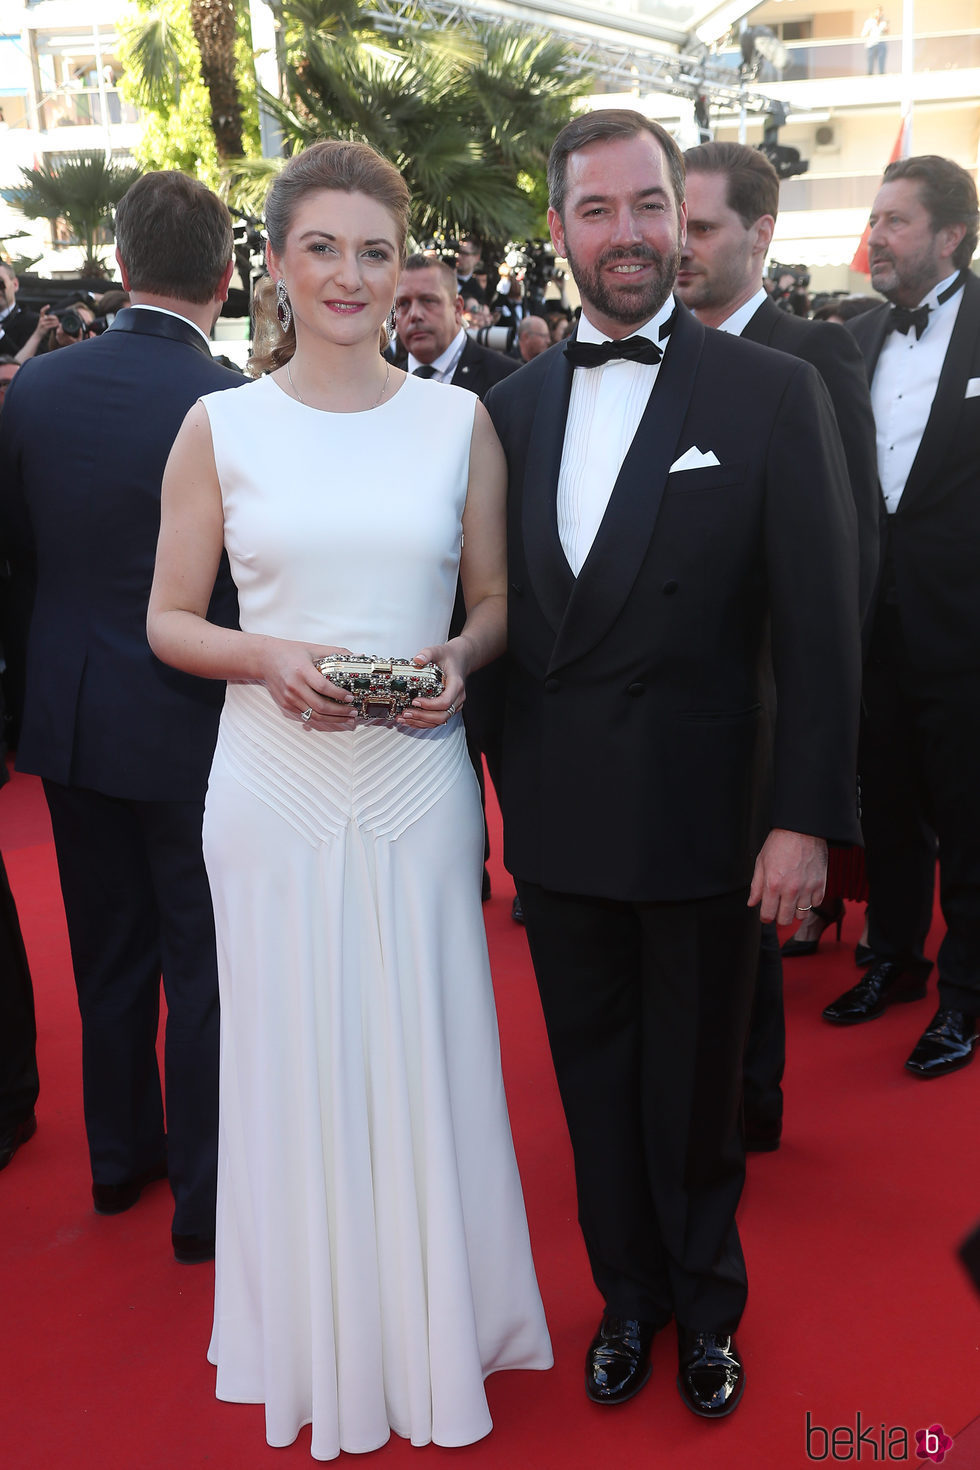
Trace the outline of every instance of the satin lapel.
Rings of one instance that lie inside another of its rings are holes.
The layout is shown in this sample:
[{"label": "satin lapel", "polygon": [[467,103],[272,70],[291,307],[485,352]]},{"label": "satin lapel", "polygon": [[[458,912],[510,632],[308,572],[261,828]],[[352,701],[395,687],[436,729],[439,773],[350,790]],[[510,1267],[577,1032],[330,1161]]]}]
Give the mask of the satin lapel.
[{"label": "satin lapel", "polygon": [[870,385],[873,378],[879,356],[886,337],[889,319],[888,307],[876,309],[870,316],[870,327],[868,331],[859,335],[855,333],[865,359],[867,376]]},{"label": "satin lapel", "polygon": [[915,496],[924,488],[943,463],[963,401],[964,391],[977,350],[977,338],[980,327],[980,281],[970,277],[963,287],[964,293],[944,361],[931,410],[896,513],[901,513],[902,507],[914,502]]},{"label": "satin lapel", "polygon": [[532,422],[525,462],[522,510],[522,527],[528,576],[537,599],[548,621],[557,633],[575,580],[560,543],[557,522],[557,491],[573,372],[563,352],[551,353]]},{"label": "satin lapel", "polygon": [[555,669],[583,655],[604,637],[629,597],[652,536],[670,467],[675,458],[681,432],[689,407],[706,331],[682,305],[678,305],[677,318],[656,382],[615,485],[590,553],[575,583],[553,652],[550,668]]}]

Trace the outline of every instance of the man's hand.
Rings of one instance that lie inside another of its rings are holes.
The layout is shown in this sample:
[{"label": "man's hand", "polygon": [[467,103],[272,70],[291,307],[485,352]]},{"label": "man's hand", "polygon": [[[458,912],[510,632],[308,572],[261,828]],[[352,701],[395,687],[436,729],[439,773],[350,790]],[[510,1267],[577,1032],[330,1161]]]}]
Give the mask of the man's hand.
[{"label": "man's hand", "polygon": [[750,907],[761,903],[760,916],[762,921],[787,924],[821,902],[824,895],[827,866],[827,842],[822,838],[773,828],[757,858],[748,903]]}]

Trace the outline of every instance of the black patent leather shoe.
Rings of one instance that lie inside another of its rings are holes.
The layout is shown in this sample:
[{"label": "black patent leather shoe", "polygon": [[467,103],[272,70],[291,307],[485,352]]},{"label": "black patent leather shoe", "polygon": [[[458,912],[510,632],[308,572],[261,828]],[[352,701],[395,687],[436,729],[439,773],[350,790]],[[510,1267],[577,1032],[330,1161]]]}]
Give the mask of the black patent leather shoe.
[{"label": "black patent leather shoe", "polygon": [[15,1124],[6,1125],[0,1129],[0,1170],[4,1169],[11,1161],[18,1148],[35,1134],[37,1129],[36,1117],[33,1111],[28,1117]]},{"label": "black patent leather shoe", "polygon": [[870,968],[856,986],[848,990],[823,1010],[823,1018],[833,1024],[845,1026],[859,1024],[880,1016],[891,1004],[917,1001],[926,995],[926,981],[919,975],[908,971],[897,961],[881,960]]},{"label": "black patent leather shoe", "polygon": [[115,1215],[127,1211],[137,1202],[144,1188],[154,1182],[167,1178],[167,1165],[165,1161],[118,1185],[109,1185],[93,1183],[92,1192],[95,1211],[102,1215]]},{"label": "black patent leather shoe", "polygon": [[511,912],[512,920],[516,923],[523,925],[525,921],[522,904],[519,896],[515,894],[512,905]]},{"label": "black patent leather shoe", "polygon": [[653,1324],[635,1319],[623,1319],[605,1313],[587,1352],[585,1376],[586,1393],[593,1402],[604,1404],[619,1404],[631,1398],[644,1386],[650,1375],[650,1351],[656,1329]]},{"label": "black patent leather shoe", "polygon": [[172,1232],[171,1237],[175,1260],[182,1264],[199,1264],[213,1260],[215,1255],[215,1238],[213,1234],[205,1236]]},{"label": "black patent leather shoe", "polygon": [[930,1022],[905,1064],[906,1068],[919,1077],[928,1078],[942,1076],[966,1066],[972,1059],[977,1043],[977,1017],[956,1010],[940,1008]]},{"label": "black patent leather shoe", "polygon": [[721,1418],[732,1412],[740,1400],[744,1387],[744,1370],[733,1336],[708,1332],[698,1332],[678,1327],[679,1372],[677,1382],[683,1402],[698,1416],[708,1418]]}]

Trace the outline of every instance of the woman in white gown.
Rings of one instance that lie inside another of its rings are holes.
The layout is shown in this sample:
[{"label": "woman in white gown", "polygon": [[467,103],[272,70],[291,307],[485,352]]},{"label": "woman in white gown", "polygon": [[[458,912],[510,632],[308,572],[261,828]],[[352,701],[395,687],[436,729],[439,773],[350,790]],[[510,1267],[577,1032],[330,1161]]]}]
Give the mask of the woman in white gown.
[{"label": "woman in white gown", "polygon": [[[466,1445],[491,1429],[483,1380],[498,1368],[548,1368],[552,1354],[532,1265],[521,1190],[507,1116],[480,898],[483,824],[459,715],[467,674],[502,651],[505,625],[504,456],[476,396],[404,375],[379,356],[379,335],[395,294],[407,227],[408,195],[400,174],[363,144],[317,144],[285,166],[268,199],[269,264],[286,322],[271,375],[197,403],[186,419],[169,461],[148,636],[164,662],[229,682],[206,805],[205,852],[215,907],[222,1009],[221,1092],[215,1310],[211,1348],[220,1399],[265,1403],[268,1443],[284,1446],[309,1422],[315,1459],[378,1448],[393,1430],[416,1444]],[[361,720],[313,661],[337,650],[436,660],[447,674],[441,697],[418,700],[393,722]],[[205,611],[223,546],[240,592],[241,632],[209,625]],[[458,569],[470,611],[461,635],[446,642]]]}]

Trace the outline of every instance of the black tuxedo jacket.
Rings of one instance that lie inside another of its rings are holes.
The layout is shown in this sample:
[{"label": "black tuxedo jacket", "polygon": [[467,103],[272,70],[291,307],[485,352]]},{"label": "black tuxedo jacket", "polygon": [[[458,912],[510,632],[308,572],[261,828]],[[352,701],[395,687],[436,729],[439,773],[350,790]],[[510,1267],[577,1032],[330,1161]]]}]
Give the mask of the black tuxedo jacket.
[{"label": "black tuxedo jacket", "polygon": [[[914,666],[939,673],[969,672],[980,668],[980,378],[980,279],[971,274],[965,280],[963,295],[927,424],[897,510],[887,517],[889,556],[908,654]],[[890,307],[886,305],[857,317],[848,324],[864,356],[868,377],[872,381],[888,325]]]},{"label": "black tuxedo jacket", "polygon": [[[849,842],[857,840],[855,778],[860,670],[856,520],[840,439],[827,392],[814,368],[727,335],[706,330],[681,305],[656,382],[585,565],[575,579],[561,549],[556,522],[556,495],[572,376],[564,351],[549,350],[493,390],[486,402],[509,459],[509,646],[512,668],[507,705],[502,796],[507,864],[517,876],[560,891],[635,901],[685,900],[734,890],[748,883],[759,846],[770,825]],[[717,465],[675,470],[675,462],[691,448],[716,455]],[[774,729],[765,708],[773,673],[779,702]]]},{"label": "black tuxedo jacket", "polygon": [[0,324],[0,355],[15,355],[25,344],[33,332],[38,322],[38,314],[22,308],[16,304],[8,315]]},{"label": "black tuxedo jacket", "polygon": [[771,347],[811,363],[821,375],[830,395],[842,441],[857,518],[862,626],[868,629],[881,556],[885,510],[878,479],[875,425],[863,360],[851,334],[840,324],[812,322],[783,311],[768,300],[762,303],[740,334],[743,339]]},{"label": "black tuxedo jacket", "polygon": [[468,337],[451,381],[454,386],[459,386],[477,394],[482,401],[493,385],[514,373],[520,366],[497,351],[484,347]]},{"label": "black tuxedo jacket", "polygon": [[[170,449],[189,407],[203,394],[240,385],[245,379],[214,362],[206,342],[189,322],[139,307],[120,312],[106,334],[27,362],[10,385],[0,425],[0,512],[17,561],[36,555],[36,590],[28,640],[26,693],[17,767],[65,785],[82,786],[106,795],[139,800],[201,800],[204,794],[224,691],[223,683],[194,678],[158,662],[146,642],[145,621],[159,529],[161,481]],[[237,621],[237,597],[224,563],[207,616],[229,627]]]}]

